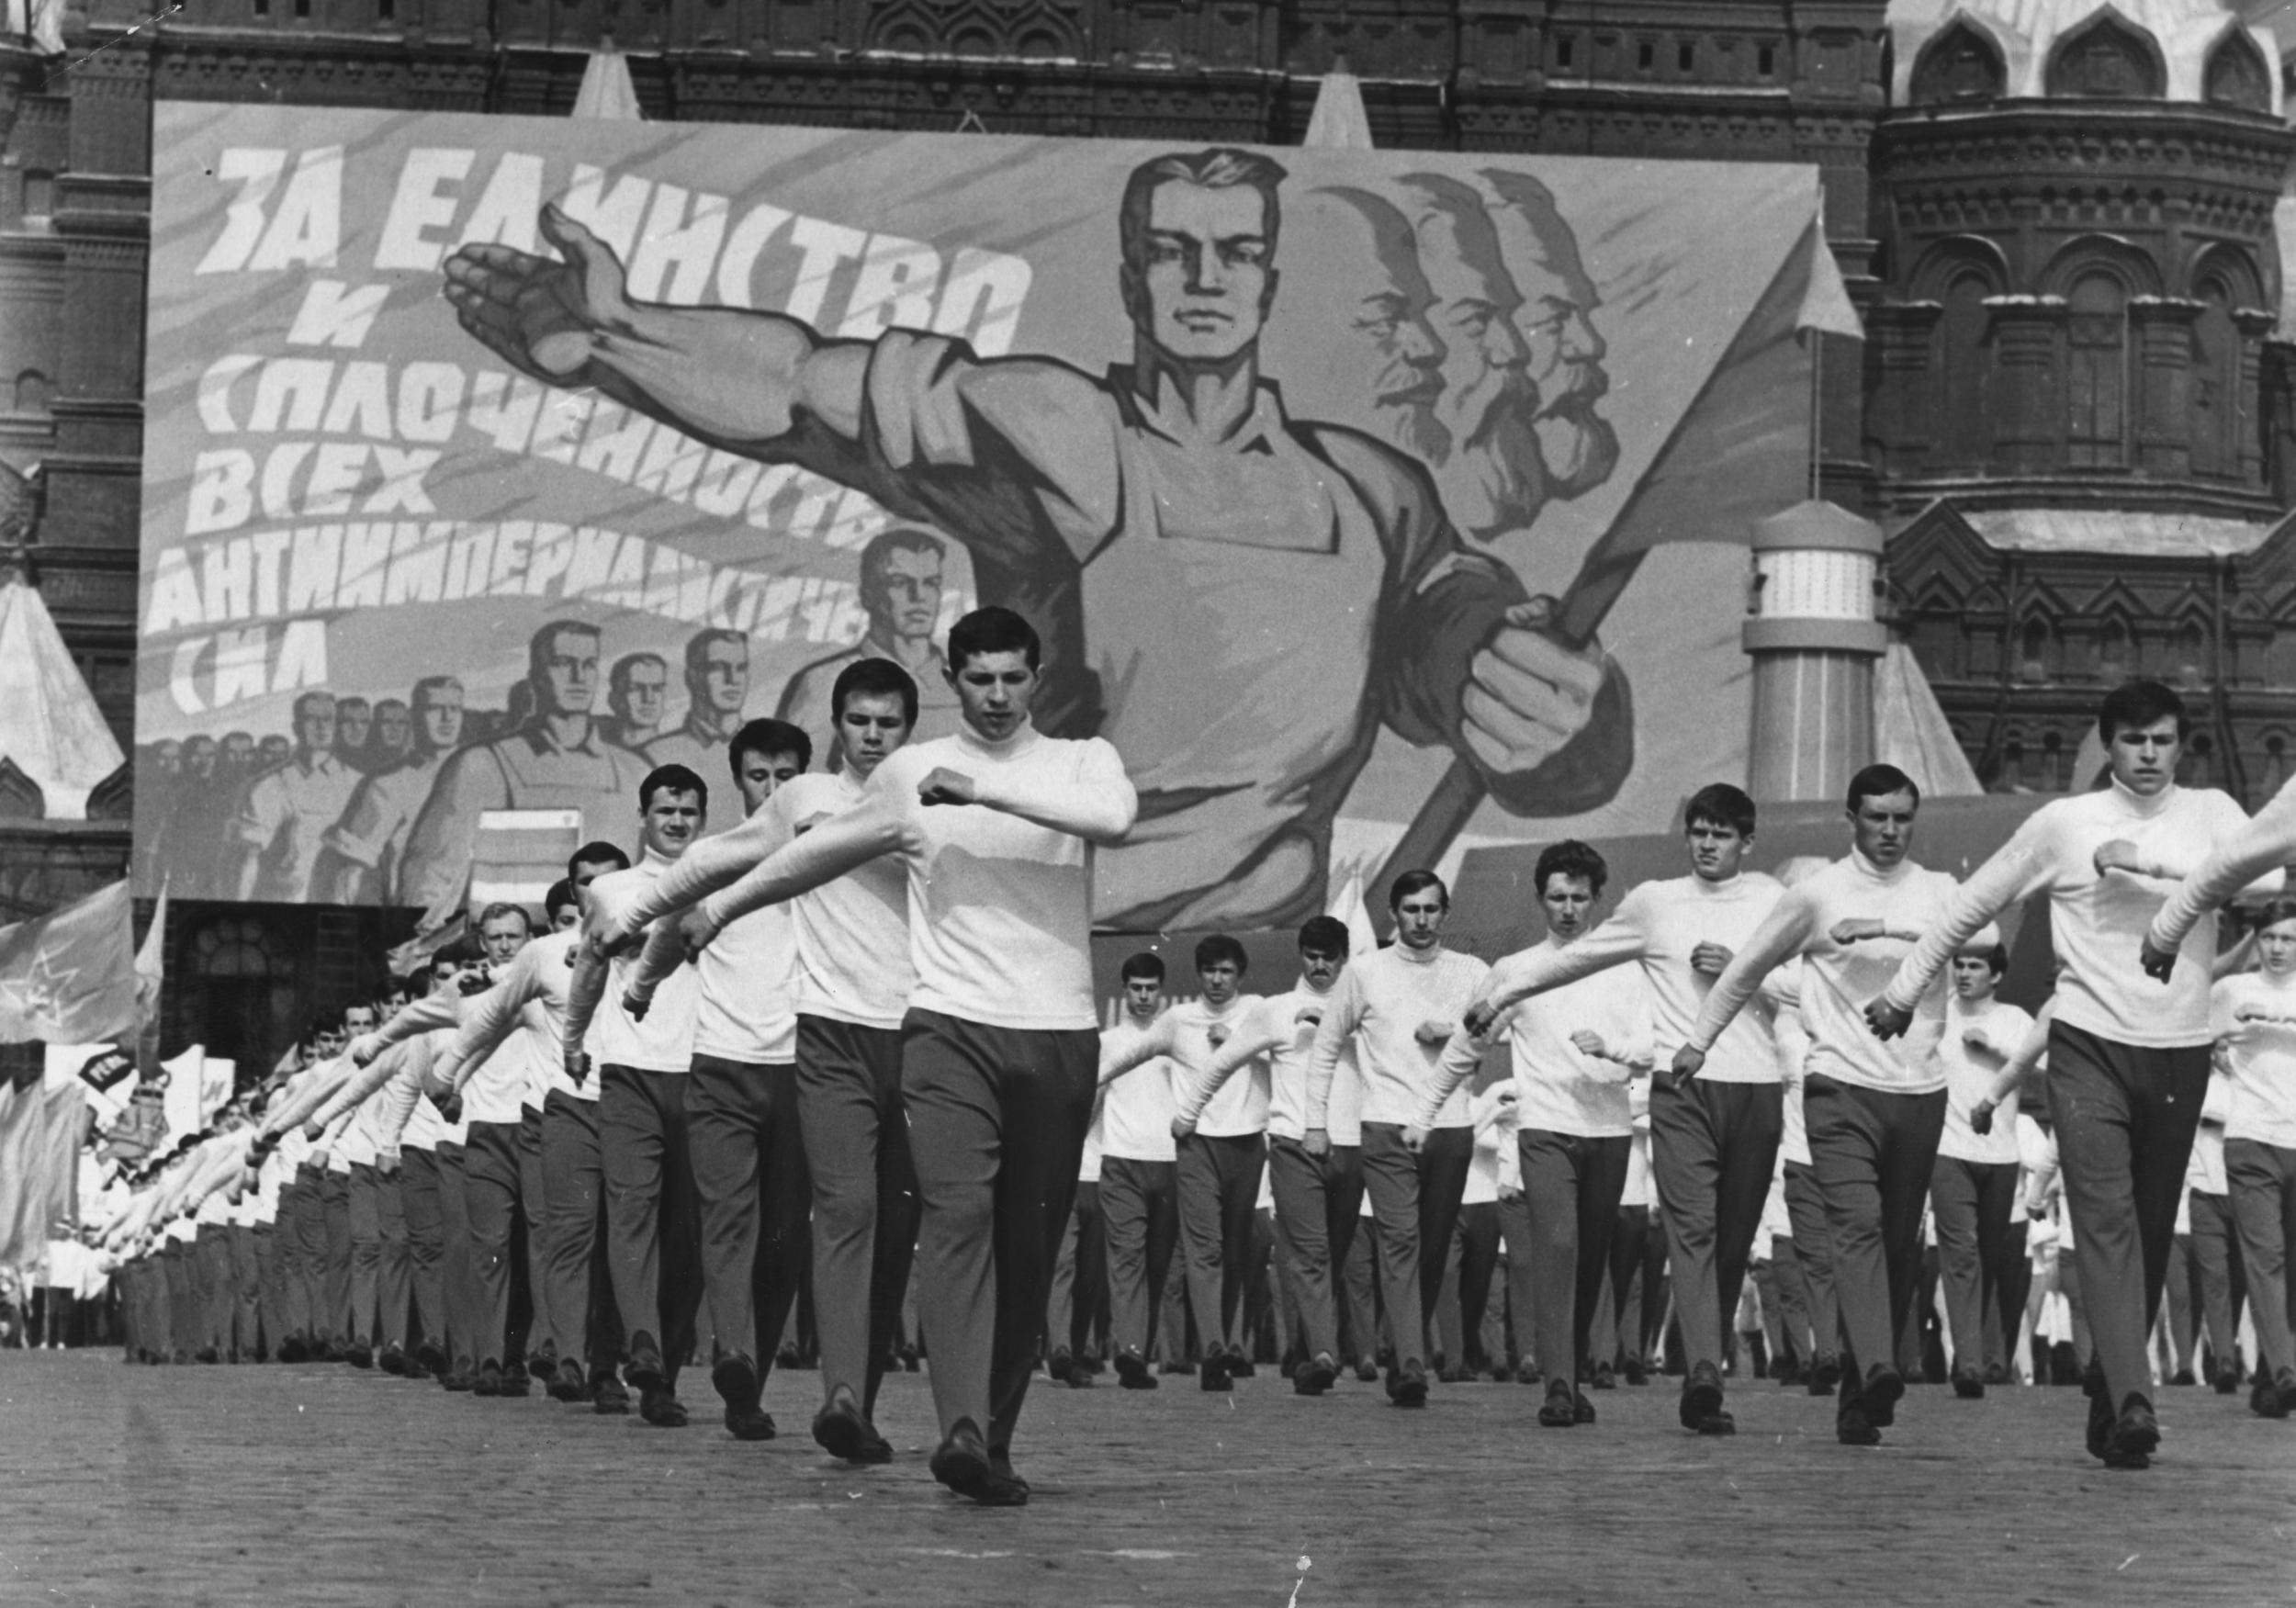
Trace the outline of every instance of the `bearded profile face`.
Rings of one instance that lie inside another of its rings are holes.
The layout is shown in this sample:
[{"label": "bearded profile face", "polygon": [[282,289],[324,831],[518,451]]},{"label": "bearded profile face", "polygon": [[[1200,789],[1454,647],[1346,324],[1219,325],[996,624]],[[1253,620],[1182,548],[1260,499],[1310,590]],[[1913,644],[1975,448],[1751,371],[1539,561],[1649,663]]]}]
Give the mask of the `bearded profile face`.
[{"label": "bearded profile face", "polygon": [[1529,352],[1514,320],[1523,298],[1503,259],[1480,197],[1454,181],[1422,175],[1409,182],[1422,203],[1413,219],[1420,262],[1434,297],[1429,320],[1446,351],[1435,415],[1450,440],[1449,454],[1435,465],[1437,485],[1453,523],[1465,534],[1485,542],[1530,524],[1547,500],[1546,475],[1536,431],[1537,395],[1529,377]]},{"label": "bearded profile face", "polygon": [[1536,431],[1549,495],[1575,499],[1606,481],[1616,467],[1621,449],[1615,427],[1598,410],[1610,384],[1603,364],[1607,349],[1591,317],[1602,300],[1581,262],[1574,233],[1555,208],[1550,192],[1527,174],[1486,170],[1482,176],[1501,198],[1490,215],[1511,274],[1522,296],[1514,320],[1527,353],[1526,373],[1538,396]]},{"label": "bearded profile face", "polygon": [[1433,296],[1420,269],[1409,219],[1382,197],[1351,186],[1316,191],[1295,214],[1302,240],[1288,278],[1286,306],[1300,310],[1288,318],[1280,306],[1270,332],[1285,351],[1277,366],[1289,383],[1312,399],[1317,415],[1357,429],[1432,467],[1449,454],[1450,438],[1435,416],[1446,352],[1427,320]]}]

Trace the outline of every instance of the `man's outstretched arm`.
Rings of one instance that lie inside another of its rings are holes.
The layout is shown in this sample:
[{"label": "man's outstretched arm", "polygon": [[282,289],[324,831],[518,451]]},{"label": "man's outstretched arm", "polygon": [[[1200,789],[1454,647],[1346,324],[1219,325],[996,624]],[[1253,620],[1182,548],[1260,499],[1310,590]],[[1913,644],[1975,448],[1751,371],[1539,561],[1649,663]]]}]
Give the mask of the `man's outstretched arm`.
[{"label": "man's outstretched arm", "polygon": [[2296,781],[2290,782],[2246,825],[2222,841],[2183,882],[2155,918],[2144,942],[2145,969],[2166,981],[2185,939],[2205,914],[2223,905],[2260,877],[2296,860]]},{"label": "man's outstretched arm", "polygon": [[594,388],[696,439],[747,453],[790,433],[800,414],[811,416],[842,437],[859,433],[870,344],[824,340],[800,320],[752,309],[660,306],[628,299],[624,267],[611,247],[553,205],[541,212],[541,233],[565,255],[560,263],[501,245],[466,244],[445,261],[446,296],[465,331],[518,369],[547,385]]}]

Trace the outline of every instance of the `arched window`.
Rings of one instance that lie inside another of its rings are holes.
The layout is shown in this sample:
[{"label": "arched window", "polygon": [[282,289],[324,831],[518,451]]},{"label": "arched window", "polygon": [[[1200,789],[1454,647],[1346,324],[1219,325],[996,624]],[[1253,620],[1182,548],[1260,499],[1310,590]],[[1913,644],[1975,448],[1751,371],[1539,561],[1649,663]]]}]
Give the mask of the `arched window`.
[{"label": "arched window", "polygon": [[1993,444],[1993,422],[1990,409],[1993,366],[1989,338],[1991,313],[1985,304],[1996,288],[1983,273],[1972,267],[1953,276],[1941,297],[1942,310],[1935,332],[1939,395],[1938,447],[1941,467],[1973,469],[1983,467],[1990,458]]},{"label": "arched window", "polygon": [[2046,622],[2037,617],[2027,621],[2021,632],[2020,674],[2023,680],[2040,682],[2049,680],[2052,642],[2050,630]]},{"label": "arched window", "polygon": [[295,958],[289,946],[256,918],[234,916],[216,918],[193,936],[186,957],[188,978],[183,1004],[183,1043],[203,1043],[209,1054],[234,1060],[242,1070],[266,1071],[306,1024],[298,1018]]},{"label": "arched window", "polygon": [[2098,634],[2098,675],[2103,684],[2109,687],[2117,686],[2135,672],[2136,644],[2127,624],[2120,619],[2112,618],[2106,622]]},{"label": "arched window", "polygon": [[2192,470],[2197,475],[2231,479],[2243,474],[2244,458],[2256,459],[2257,399],[2249,394],[2245,342],[2233,312],[2246,300],[2223,275],[2210,275],[2198,287],[2202,310],[2192,327],[2189,430]]},{"label": "arched window", "polygon": [[2193,787],[2207,787],[2214,785],[2215,760],[2212,737],[2208,733],[2195,733],[2185,747],[2185,759],[2178,780],[2184,785]]},{"label": "arched window", "polygon": [[1915,65],[1909,86],[1909,99],[1915,106],[1971,99],[1998,98],[2005,92],[2006,75],[2000,52],[1979,28],[1959,21],[1931,40]]},{"label": "arched window", "polygon": [[2159,99],[2165,89],[2160,58],[2150,36],[2113,17],[2106,15],[2059,45],[2046,71],[2045,93],[2051,96],[2123,99]]},{"label": "arched window", "polygon": [[2174,668],[2178,682],[2188,690],[2204,686],[2208,680],[2209,662],[2207,633],[2198,620],[2189,620],[2176,631],[2174,642]]},{"label": "arched window", "polygon": [[2068,467],[2119,467],[2125,459],[2127,368],[2127,291],[2117,275],[2093,269],[2075,279],[2068,297],[2066,393]]},{"label": "arched window", "polygon": [[2205,62],[2204,96],[2210,104],[2268,114],[2271,108],[2269,72],[2261,53],[2244,31],[2229,31]]},{"label": "arched window", "polygon": [[45,229],[50,222],[54,204],[54,174],[49,170],[29,167],[23,172],[21,182],[21,214],[27,226]]},{"label": "arched window", "polygon": [[13,392],[13,409],[17,413],[47,414],[51,410],[51,384],[48,377],[39,369],[26,368],[16,377]]}]

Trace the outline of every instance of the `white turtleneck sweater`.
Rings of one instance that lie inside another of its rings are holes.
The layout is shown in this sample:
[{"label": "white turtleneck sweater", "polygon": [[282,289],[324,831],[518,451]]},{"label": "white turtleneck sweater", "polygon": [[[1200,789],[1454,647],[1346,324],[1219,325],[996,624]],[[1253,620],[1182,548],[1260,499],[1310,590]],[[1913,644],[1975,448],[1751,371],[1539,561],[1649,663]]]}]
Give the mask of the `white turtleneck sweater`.
[{"label": "white turtleneck sweater", "polygon": [[2109,788],[2053,802],[2036,812],[1969,880],[1901,966],[1885,996],[1893,1008],[1915,1010],[1954,954],[1999,910],[2045,890],[2051,896],[2051,936],[2059,961],[2056,1020],[2114,1042],[2143,1047],[2194,1046],[2209,1041],[2209,990],[2217,945],[2213,916],[2196,917],[2180,940],[2181,960],[2166,985],[2144,974],[2140,963],[2141,941],[2172,890],[2163,879],[2118,871],[2098,874],[2093,855],[2108,840],[2129,840],[2150,867],[2178,877],[2247,824],[2239,805],[2220,791],[2170,786],[2150,798],[2141,797],[2115,782]]},{"label": "white turtleneck sweater", "polygon": [[[971,731],[904,748],[878,766],[858,807],[817,824],[708,901],[709,914],[726,919],[794,897],[882,855],[897,855],[907,869],[908,947],[916,976],[910,1006],[995,1027],[1044,1031],[1097,1029],[1088,938],[1094,845],[1121,841],[1137,814],[1137,796],[1116,749],[1105,740],[1048,738],[1026,724],[1010,737],[993,743]],[[937,768],[962,773],[974,783],[975,804],[922,804],[918,785]]]},{"label": "white turtleneck sweater", "polygon": [[1797,988],[1801,1024],[1810,1042],[1803,1072],[1883,1092],[1924,1095],[1945,1087],[1947,1074],[1936,1052],[1945,1014],[1945,990],[1941,981],[1923,992],[1908,1032],[1888,1042],[1874,1035],[1862,1015],[1863,1005],[1888,984],[1912,943],[1904,937],[1883,936],[1841,944],[1832,932],[1844,920],[1879,920],[1890,934],[1925,933],[1940,920],[1957,889],[1953,878],[1906,860],[1885,871],[1855,850],[1785,892],[1710,990],[1686,1042],[1696,1051],[1707,1051],[1774,967],[1793,957],[1804,958]]},{"label": "white turtleneck sweater", "polygon": [[[1423,1095],[1435,1078],[1445,1039],[1422,1043],[1418,1036],[1421,1027],[1438,1023],[1454,1031],[1491,969],[1480,959],[1438,946],[1421,951],[1400,943],[1350,960],[1334,988],[1314,1040],[1309,1066],[1307,1128],[1328,1131],[1333,1084],[1352,1034],[1363,1086],[1361,1121],[1407,1126],[1419,1121]],[[1473,1125],[1465,1092],[1455,1088],[1440,1104],[1430,1127],[1462,1128]]]},{"label": "white turtleneck sweater", "polygon": [[[1691,956],[1701,943],[1711,942],[1736,952],[1751,938],[1782,894],[1781,884],[1766,874],[1748,872],[1717,883],[1694,876],[1642,883],[1624,896],[1616,911],[1597,928],[1559,950],[1543,942],[1500,961],[1489,1000],[1501,1008],[1628,961],[1638,961],[1649,986],[1654,1056],[1662,1067],[1689,1038],[1715,979],[1692,968]],[[1754,1010],[1737,1012],[1709,1047],[1701,1078],[1717,1082],[1776,1084],[1781,1076],[1766,1002],[1757,1001]]]}]

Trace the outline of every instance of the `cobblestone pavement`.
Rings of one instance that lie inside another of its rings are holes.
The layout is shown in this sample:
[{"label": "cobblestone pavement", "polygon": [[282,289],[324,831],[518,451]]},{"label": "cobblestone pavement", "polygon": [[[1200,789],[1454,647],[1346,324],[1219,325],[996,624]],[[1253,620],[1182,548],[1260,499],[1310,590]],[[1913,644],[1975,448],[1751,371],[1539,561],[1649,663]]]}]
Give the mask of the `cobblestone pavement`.
[{"label": "cobblestone pavement", "polygon": [[1155,1394],[1037,1386],[1015,1455],[1037,1492],[1027,1510],[984,1512],[945,1497],[925,1471],[931,1409],[922,1376],[889,1380],[880,1419],[901,1454],[890,1467],[850,1472],[824,1459],[806,1435],[818,1375],[778,1373],[767,1392],[784,1438],[736,1444],[696,1396],[692,1427],[666,1432],[547,1401],[477,1400],[339,1366],[126,1368],[116,1352],[0,1353],[0,1604],[1134,1604],[1712,1603],[2261,1603],[2296,1599],[2296,1423],[2257,1421],[2240,1400],[2188,1389],[2163,1391],[2164,1450],[2148,1473],[2108,1474],[2081,1453],[2082,1399],[2077,1389],[1997,1389],[1982,1403],[1917,1387],[1879,1450],[1835,1445],[1829,1403],[1758,1381],[1731,1391],[1741,1432],[1731,1441],[1697,1440],[1675,1428],[1669,1384],[1601,1395],[1599,1425],[1543,1432],[1533,1389],[1498,1384],[1440,1387],[1424,1412],[1390,1410],[1376,1387],[1348,1383],[1322,1401],[1299,1399],[1267,1369],[1222,1398],[1171,1378]]}]

